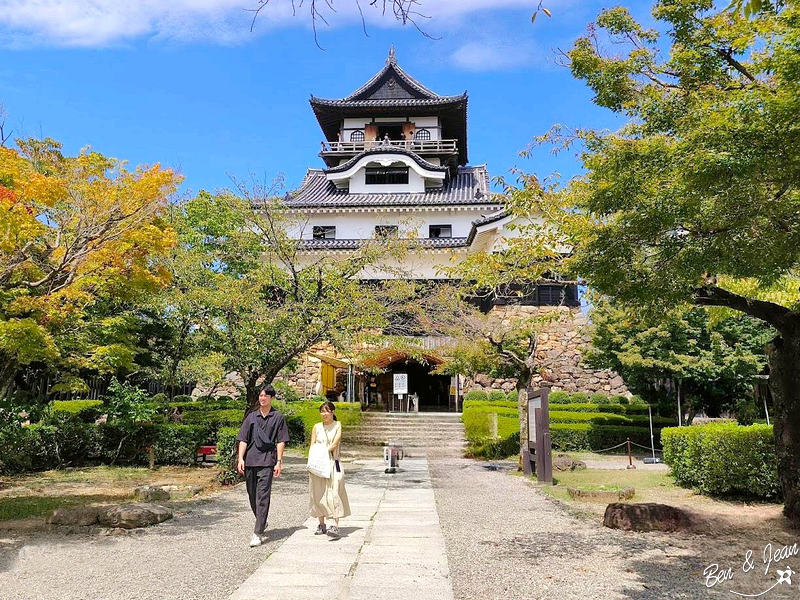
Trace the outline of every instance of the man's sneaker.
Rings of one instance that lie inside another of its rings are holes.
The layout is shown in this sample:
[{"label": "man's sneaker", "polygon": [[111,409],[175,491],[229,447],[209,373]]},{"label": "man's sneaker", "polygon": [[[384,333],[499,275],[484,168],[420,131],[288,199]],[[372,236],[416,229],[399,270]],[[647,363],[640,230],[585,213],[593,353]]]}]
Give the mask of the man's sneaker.
[{"label": "man's sneaker", "polygon": [[253,534],[249,543],[250,548],[259,546],[263,543],[262,536],[258,534],[254,533]]},{"label": "man's sneaker", "polygon": [[315,532],[315,535],[322,535],[326,534],[327,530],[326,525],[324,524],[319,524]]},{"label": "man's sneaker", "polygon": [[328,536],[336,539],[340,538],[340,535],[339,530],[337,526],[332,526],[327,529],[327,534]]},{"label": "man's sneaker", "polygon": [[264,534],[260,534],[259,537],[261,541],[262,544],[266,543],[268,541],[268,537],[266,533],[262,533]]}]

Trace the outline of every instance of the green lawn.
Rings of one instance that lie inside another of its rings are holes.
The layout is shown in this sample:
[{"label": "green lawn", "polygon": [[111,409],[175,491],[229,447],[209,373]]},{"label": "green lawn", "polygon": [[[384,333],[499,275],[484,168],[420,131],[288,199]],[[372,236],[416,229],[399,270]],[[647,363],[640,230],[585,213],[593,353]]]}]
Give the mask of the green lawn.
[{"label": "green lawn", "polygon": [[105,502],[120,502],[128,499],[117,495],[113,496],[99,495],[81,495],[79,496],[24,496],[0,498],[0,521],[9,520],[41,517],[45,516],[57,508],[70,507]]},{"label": "green lawn", "polygon": [[586,469],[574,471],[554,473],[554,487],[544,486],[541,489],[553,497],[567,501],[572,501],[567,492],[568,487],[584,490],[616,490],[633,487],[636,493],[633,501],[639,502],[652,501],[659,501],[664,502],[671,498],[686,495],[686,490],[676,486],[666,470],[630,470]]}]

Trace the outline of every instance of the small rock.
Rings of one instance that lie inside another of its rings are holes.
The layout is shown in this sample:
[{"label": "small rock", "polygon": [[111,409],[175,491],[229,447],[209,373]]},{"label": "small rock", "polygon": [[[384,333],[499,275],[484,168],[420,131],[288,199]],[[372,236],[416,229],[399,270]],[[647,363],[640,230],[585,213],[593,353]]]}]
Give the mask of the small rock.
[{"label": "small rock", "polygon": [[129,529],[144,527],[163,522],[173,517],[173,511],[165,507],[159,505],[146,503],[128,504],[113,506],[100,514],[100,523],[105,526]]},{"label": "small rock", "polygon": [[80,507],[57,509],[47,518],[46,523],[49,524],[67,526],[90,526],[95,524],[99,521],[102,508],[88,506],[86,507]]},{"label": "small rock", "polygon": [[134,495],[134,499],[138,501],[147,502],[166,501],[170,499],[170,492],[160,487],[148,486],[135,488]]},{"label": "small rock", "polygon": [[691,515],[682,509],[667,505],[655,503],[612,503],[607,506],[604,516],[603,525],[610,528],[632,531],[666,531],[691,530],[694,524]]},{"label": "small rock", "polygon": [[557,455],[552,461],[552,468],[559,471],[573,471],[577,469],[586,469],[586,464],[582,461],[574,460],[567,455],[562,453]]}]

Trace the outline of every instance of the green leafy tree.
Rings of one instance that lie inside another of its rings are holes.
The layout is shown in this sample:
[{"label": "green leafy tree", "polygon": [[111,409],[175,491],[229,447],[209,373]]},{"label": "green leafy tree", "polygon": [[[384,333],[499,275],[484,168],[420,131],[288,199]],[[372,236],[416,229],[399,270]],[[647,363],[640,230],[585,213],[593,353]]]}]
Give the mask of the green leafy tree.
[{"label": "green leafy tree", "polygon": [[[614,300],[654,312],[668,310],[685,302],[743,312],[772,326],[777,332],[768,349],[778,465],[788,517],[800,521],[800,312],[798,268],[800,254],[800,127],[797,116],[800,112],[800,8],[794,3],[761,3],[760,10],[749,18],[737,11],[715,9],[712,0],[662,0],[655,3],[653,14],[666,34],[643,28],[621,7],[602,12],[587,35],[578,39],[566,55],[574,76],[585,81],[595,94],[594,102],[628,119],[628,123],[616,132],[555,128],[541,140],[567,146],[580,143],[585,174],[571,182],[564,194],[547,200],[574,249],[569,267],[586,278],[591,286]],[[614,56],[603,53],[605,39],[616,42]]]},{"label": "green leafy tree", "polygon": [[387,323],[387,313],[402,301],[381,285],[367,285],[361,281],[367,270],[379,267],[382,261],[398,251],[389,240],[368,243],[342,257],[314,256],[300,251],[300,243],[290,235],[291,228],[303,225],[291,217],[283,204],[271,197],[270,190],[259,190],[257,194],[243,189],[244,196],[227,192],[214,195],[202,193],[184,205],[179,229],[182,252],[176,255],[173,265],[173,287],[165,294],[163,315],[177,324],[174,331],[187,333],[190,340],[181,347],[175,342],[169,351],[175,352],[171,363],[180,363],[180,367],[171,368],[172,373],[191,372],[195,375],[212,372],[202,355],[213,356],[225,373],[236,372],[242,378],[249,407],[255,404],[258,385],[263,381],[269,382],[298,356],[316,344],[327,342],[342,350],[352,347],[366,332],[382,329]]},{"label": "green leafy tree", "polygon": [[590,315],[592,321],[591,344],[585,355],[586,362],[594,367],[612,369],[622,376],[631,390],[654,403],[664,396],[672,396],[681,412],[679,421],[690,425],[697,411],[702,410],[716,417],[722,408],[732,409],[738,400],[752,397],[754,376],[760,374],[766,364],[765,346],[774,336],[774,331],[762,322],[745,316],[731,317],[715,323],[705,308],[678,309],[654,319],[646,319],[623,307],[616,307],[601,299],[595,303]]}]

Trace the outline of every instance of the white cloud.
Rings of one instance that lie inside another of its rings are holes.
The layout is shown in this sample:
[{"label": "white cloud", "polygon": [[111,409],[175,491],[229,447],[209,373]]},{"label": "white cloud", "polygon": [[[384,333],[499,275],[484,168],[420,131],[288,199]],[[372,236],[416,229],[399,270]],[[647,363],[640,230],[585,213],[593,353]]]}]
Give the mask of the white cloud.
[{"label": "white cloud", "polygon": [[460,68],[473,71],[490,71],[511,69],[532,63],[536,60],[532,46],[510,42],[504,42],[488,40],[481,40],[466,43],[457,49],[451,56],[454,64]]},{"label": "white cloud", "polygon": [[[140,37],[174,40],[184,42],[201,40],[227,44],[243,43],[251,39],[248,28],[253,14],[247,10],[258,6],[258,0],[0,0],[0,38],[15,45],[36,44],[95,47],[123,43]],[[509,8],[534,7],[538,0],[422,0],[419,11],[433,19],[418,19],[424,27],[442,25],[448,20],[471,14]],[[282,26],[310,27],[309,0],[293,17],[291,0],[270,0],[270,4],[259,15],[256,30],[263,31]],[[336,13],[321,8],[332,27],[359,23],[361,18],[355,0],[335,0]],[[370,5],[370,0],[359,0],[368,25],[376,27],[395,27],[399,24],[394,20],[389,5],[385,16],[380,13],[381,0],[377,2],[378,9]]]}]

